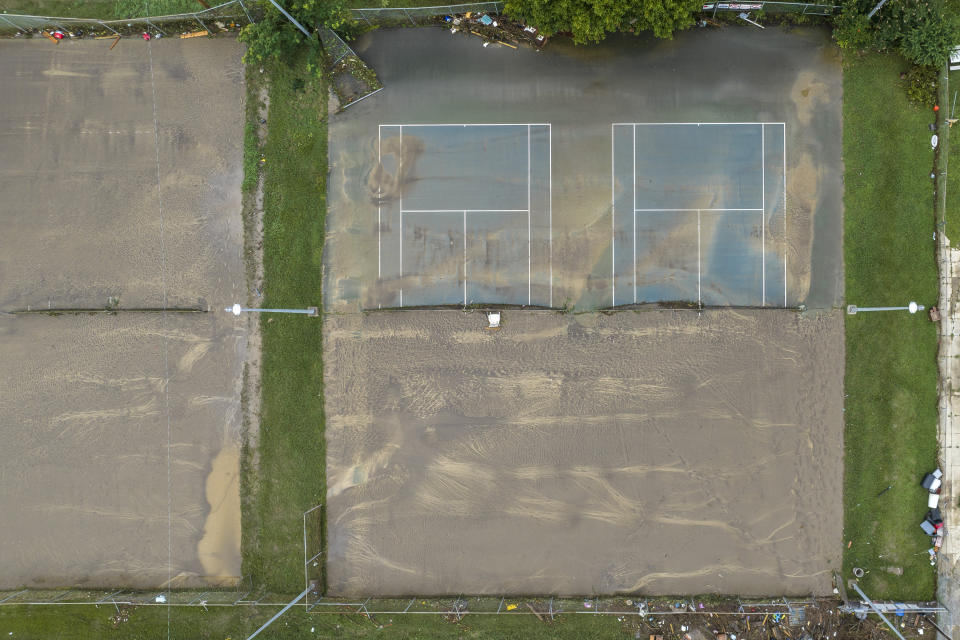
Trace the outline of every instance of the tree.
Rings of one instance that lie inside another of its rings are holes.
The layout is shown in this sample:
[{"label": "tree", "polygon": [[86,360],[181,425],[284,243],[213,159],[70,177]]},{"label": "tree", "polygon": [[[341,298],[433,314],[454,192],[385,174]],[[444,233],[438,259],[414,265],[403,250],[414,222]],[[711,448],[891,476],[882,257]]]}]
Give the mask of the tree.
[{"label": "tree", "polygon": [[670,38],[675,31],[687,28],[694,23],[694,12],[700,8],[700,0],[507,0],[505,10],[508,16],[521,19],[539,29],[547,36],[560,32],[572,32],[574,43],[581,44],[600,41],[610,32],[621,30],[629,26],[637,30],[650,30],[659,38]]},{"label": "tree", "polygon": [[[244,56],[244,63],[262,63],[271,58],[279,58],[290,54],[299,46],[309,39],[269,2],[264,2],[264,17],[259,21],[245,26],[238,37],[249,46]],[[344,5],[344,0],[297,0],[286,6],[283,0],[276,0],[299,22],[311,32],[319,27],[337,28],[347,22],[351,17]]]},{"label": "tree", "polygon": [[835,24],[834,36],[841,47],[849,49],[863,49],[871,46],[880,50],[896,48],[905,57],[916,64],[938,67],[945,63],[955,42],[960,36],[960,17],[946,8],[942,0],[892,0],[886,3],[871,21],[867,19],[867,13],[875,3],[871,0],[847,0],[842,11]]}]

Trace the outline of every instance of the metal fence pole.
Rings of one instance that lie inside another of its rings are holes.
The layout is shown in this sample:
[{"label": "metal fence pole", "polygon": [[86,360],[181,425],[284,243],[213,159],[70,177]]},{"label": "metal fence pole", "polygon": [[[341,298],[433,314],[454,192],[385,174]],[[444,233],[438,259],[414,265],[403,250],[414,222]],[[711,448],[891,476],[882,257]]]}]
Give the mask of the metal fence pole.
[{"label": "metal fence pole", "polygon": [[401,10],[403,11],[403,12],[411,23],[411,24],[415,26],[416,23],[413,20],[407,12],[405,8]]},{"label": "metal fence pole", "polygon": [[240,6],[244,12],[247,18],[249,23],[253,23],[254,22],[251,17],[246,8],[242,0],[238,0]]},{"label": "metal fence pole", "polygon": [[102,21],[97,21],[97,24],[108,29],[118,36],[120,35],[119,32],[118,32],[108,25]]},{"label": "metal fence pole", "polygon": [[200,17],[196,14],[192,14],[195,20],[200,24],[204,31],[207,31],[208,33],[212,33],[210,31],[205,25],[199,18]]},{"label": "metal fence pole", "polygon": [[26,31],[20,28],[17,24],[3,16],[4,15],[0,15],[0,19],[2,19],[12,25],[14,28],[23,33],[27,33]]},{"label": "metal fence pole", "polygon": [[148,19],[144,18],[143,20],[149,25],[151,26],[163,35],[166,36],[167,34]]}]

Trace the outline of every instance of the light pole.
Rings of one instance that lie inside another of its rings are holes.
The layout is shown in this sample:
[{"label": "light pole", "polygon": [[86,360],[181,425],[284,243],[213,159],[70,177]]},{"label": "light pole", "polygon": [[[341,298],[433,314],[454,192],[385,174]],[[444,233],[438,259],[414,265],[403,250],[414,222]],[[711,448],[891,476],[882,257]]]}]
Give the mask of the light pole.
[{"label": "light pole", "polygon": [[231,313],[235,316],[239,316],[242,312],[257,313],[262,313],[266,312],[273,313],[301,314],[313,317],[319,316],[318,307],[309,307],[306,309],[279,309],[257,308],[247,308],[243,307],[239,304],[232,305],[224,310]]},{"label": "light pole", "polygon": [[862,312],[885,311],[892,311],[907,310],[910,314],[914,314],[919,310],[923,310],[926,308],[922,305],[918,305],[915,301],[911,301],[908,306],[888,307],[858,307],[855,305],[848,305],[847,310],[847,315],[855,315]]}]

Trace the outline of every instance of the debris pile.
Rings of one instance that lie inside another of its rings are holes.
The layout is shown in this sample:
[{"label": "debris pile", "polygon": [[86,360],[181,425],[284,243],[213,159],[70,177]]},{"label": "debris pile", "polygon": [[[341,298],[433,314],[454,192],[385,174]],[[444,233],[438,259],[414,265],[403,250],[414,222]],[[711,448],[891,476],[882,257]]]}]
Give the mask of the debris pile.
[{"label": "debris pile", "polygon": [[942,546],[945,532],[942,515],[939,508],[939,502],[943,473],[939,468],[925,475],[920,485],[928,491],[927,513],[920,525],[925,534],[931,537],[931,547],[928,551],[931,565],[935,565],[937,560],[937,554]]},{"label": "debris pile", "polygon": [[450,28],[451,33],[461,33],[478,36],[483,40],[483,45],[487,46],[494,43],[504,45],[515,49],[519,46],[526,46],[539,50],[546,45],[548,38],[541,34],[537,28],[518,21],[514,21],[501,16],[467,12],[467,13],[438,16],[438,21],[445,26]]}]

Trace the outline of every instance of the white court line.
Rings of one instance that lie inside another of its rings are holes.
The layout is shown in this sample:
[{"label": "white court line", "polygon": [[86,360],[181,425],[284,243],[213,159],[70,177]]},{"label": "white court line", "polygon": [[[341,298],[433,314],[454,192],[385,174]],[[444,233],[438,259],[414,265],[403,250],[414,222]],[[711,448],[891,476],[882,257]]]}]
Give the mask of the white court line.
[{"label": "white court line", "polygon": [[612,297],[611,306],[615,306],[615,284],[616,280],[615,263],[615,133],[614,126],[612,123],[611,128],[611,216],[612,220],[611,241],[611,269],[612,277],[611,281],[612,293]]},{"label": "white court line", "polygon": [[776,125],[774,124],[784,125],[784,122],[637,122],[635,123],[624,122],[620,123],[613,123],[613,126],[658,126],[662,125],[677,126],[710,126],[723,125],[752,126],[765,124]]},{"label": "white court line", "polygon": [[169,354],[169,338],[166,333],[166,323],[168,299],[167,271],[164,235],[164,221],[161,172],[159,153],[159,130],[157,110],[156,90],[154,78],[154,68],[152,56],[152,43],[148,43],[149,64],[152,96],[152,112],[154,128],[156,173],[159,221],[159,243],[161,263],[162,303],[163,310],[160,324],[163,342],[164,382],[163,386],[166,420],[166,467],[168,535],[168,580],[166,584],[167,602],[167,639],[169,640],[171,624],[170,604],[170,584],[172,580],[172,526],[171,451],[170,385]]},{"label": "white court line", "polygon": [[[406,210],[401,210],[401,213],[454,213],[464,211],[462,208],[451,208],[447,209],[428,209]],[[479,213],[483,212],[490,213],[529,213],[529,209],[512,209],[508,210],[498,209],[465,209],[469,213]]]},{"label": "white court line", "polygon": [[527,128],[528,146],[527,144],[528,159],[528,205],[527,209],[528,225],[528,305],[531,305],[531,278],[532,274],[531,261],[531,217],[530,213],[531,203],[531,128],[529,124]]},{"label": "white court line", "polygon": [[[378,218],[378,279],[381,279],[381,241],[382,231],[381,208],[380,200],[382,195],[382,179],[378,183],[378,205],[377,210]],[[379,175],[382,176],[381,134],[380,127],[378,127],[378,163]]]},{"label": "white court line", "polygon": [[635,305],[637,301],[637,267],[636,262],[637,258],[636,253],[636,198],[637,194],[636,181],[636,125],[632,126],[632,149],[633,167],[632,171],[633,177],[633,250],[633,301]]},{"label": "white court line", "polygon": [[788,251],[787,238],[787,220],[786,189],[787,178],[786,169],[786,151],[785,122],[783,125],[783,147],[782,151],[783,161],[783,195],[784,217],[784,304],[785,308],[787,305],[787,255]]},{"label": "white court line", "polygon": [[706,208],[702,209],[695,209],[691,208],[681,209],[644,209],[635,209],[634,212],[676,212],[695,211],[718,212],[755,212],[762,211],[765,209],[751,208],[718,208],[710,209]]},{"label": "white court line", "polygon": [[408,123],[402,124],[385,124],[378,125],[382,127],[461,127],[518,127],[545,126],[549,127],[551,123],[458,123],[441,123],[419,124],[412,124]]},{"label": "white court line", "polygon": [[463,277],[464,281],[464,308],[467,304],[467,244],[466,223],[467,211],[463,210],[463,234],[464,256],[464,273]]},{"label": "white court line", "polygon": [[[401,182],[399,189],[399,208],[401,212],[399,224],[399,240],[400,248],[399,252],[400,268],[400,285],[399,289],[400,299],[400,307],[403,308],[403,289],[402,285],[403,281],[403,215],[402,196],[403,186]],[[398,155],[402,163],[402,124],[399,127],[399,151]],[[398,181],[400,177],[398,167]]]},{"label": "white court line", "polygon": [[698,244],[697,254],[698,260],[698,305],[702,305],[701,275],[701,214],[700,210],[697,210],[698,217],[697,218]]},{"label": "white court line", "polygon": [[766,297],[765,296],[765,216],[766,212],[765,205],[765,125],[761,125],[761,190],[762,200],[761,223],[762,262],[761,264],[762,270],[762,289],[761,306],[765,306]]},{"label": "white court line", "polygon": [[553,308],[553,283],[552,260],[552,124],[548,128],[548,189],[549,207],[548,230],[549,252],[549,306]]}]

